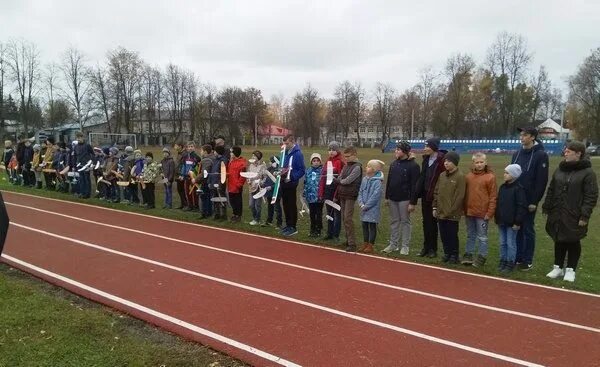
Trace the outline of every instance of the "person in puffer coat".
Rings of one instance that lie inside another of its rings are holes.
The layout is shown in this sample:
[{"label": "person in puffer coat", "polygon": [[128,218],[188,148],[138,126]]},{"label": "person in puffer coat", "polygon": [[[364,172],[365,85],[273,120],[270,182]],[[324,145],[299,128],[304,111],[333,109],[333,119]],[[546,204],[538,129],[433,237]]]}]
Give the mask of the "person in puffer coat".
[{"label": "person in puffer coat", "polygon": [[385,162],[377,160],[372,160],[367,163],[366,174],[361,183],[357,199],[360,210],[360,216],[362,224],[364,244],[359,248],[359,252],[370,253],[374,252],[373,246],[376,239],[377,227],[381,217],[381,203],[383,196],[383,175],[382,170]]},{"label": "person in puffer coat", "polygon": [[319,189],[322,170],[322,165],[321,156],[318,152],[311,155],[311,166],[306,171],[304,185],[303,196],[307,203],[309,208],[310,222],[310,232],[309,237],[320,237],[323,226],[322,222],[323,202],[319,197]]},{"label": "person in puffer coat", "polygon": [[[586,236],[589,222],[593,209],[596,205],[598,198],[598,192],[597,177],[591,166],[591,162],[585,157],[585,146],[582,142],[573,141],[568,144],[564,152],[564,159],[554,173],[547,191],[545,201],[542,207],[544,212],[547,216],[546,231],[554,241],[555,251],[554,269],[546,275],[551,278],[557,278],[564,275],[564,281],[575,282],[575,273],[581,253],[581,240]],[[567,268],[563,271],[564,262],[568,254]]]}]

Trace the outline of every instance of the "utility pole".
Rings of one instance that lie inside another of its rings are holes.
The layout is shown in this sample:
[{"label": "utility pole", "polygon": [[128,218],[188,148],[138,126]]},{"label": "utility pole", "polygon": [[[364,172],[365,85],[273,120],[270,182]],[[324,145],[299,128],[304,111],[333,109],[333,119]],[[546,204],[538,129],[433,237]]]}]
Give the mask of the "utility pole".
[{"label": "utility pole", "polygon": [[412,140],[414,135],[414,106],[411,111],[411,129],[410,140]]}]

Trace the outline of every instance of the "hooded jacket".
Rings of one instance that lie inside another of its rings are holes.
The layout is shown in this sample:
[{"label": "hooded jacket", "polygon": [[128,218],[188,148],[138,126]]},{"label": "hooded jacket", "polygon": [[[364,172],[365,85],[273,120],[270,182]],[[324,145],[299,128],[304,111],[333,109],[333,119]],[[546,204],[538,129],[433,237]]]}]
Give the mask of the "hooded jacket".
[{"label": "hooded jacket", "polygon": [[[546,231],[555,242],[577,242],[586,236],[591,215],[598,199],[598,191],[597,178],[589,160],[583,159],[575,162],[562,161],[554,173],[546,194],[546,198],[542,207],[547,216]],[[579,219],[589,223],[584,226],[579,226]]]},{"label": "hooded jacket", "polygon": [[227,168],[228,174],[228,178],[227,187],[229,193],[242,193],[243,189],[246,179],[240,175],[240,173],[246,171],[247,163],[244,157],[238,157],[232,159],[229,163]]},{"label": "hooded jacket", "polygon": [[366,176],[362,178],[357,200],[358,204],[361,208],[360,217],[362,222],[379,223],[381,216],[381,203],[383,196],[383,173],[380,171],[375,173],[375,175],[371,177]]},{"label": "hooded jacket", "polygon": [[292,162],[292,168],[290,176],[290,181],[286,182],[282,177],[281,183],[282,187],[296,187],[301,179],[305,174],[305,167],[304,158],[299,146],[296,143],[290,150],[286,152],[282,168],[288,168],[290,159],[293,157]]},{"label": "hooded jacket", "polygon": [[525,195],[525,191],[518,180],[511,183],[505,182],[500,186],[497,197],[497,204],[495,214],[495,220],[496,224],[506,226],[521,225],[525,216],[527,213],[527,204]]},{"label": "hooded jacket", "polygon": [[406,159],[397,159],[390,165],[385,194],[385,198],[394,201],[400,202],[410,200],[415,194],[420,173],[419,170],[419,165],[412,159],[408,158]]},{"label": "hooded jacket", "polygon": [[427,202],[433,202],[435,189],[440,175],[445,171],[444,162],[445,151],[439,150],[437,153],[437,157],[432,165],[429,167],[429,156],[424,155],[421,169],[421,173],[417,183],[415,193],[412,197],[410,202],[412,205],[416,205],[419,198]]},{"label": "hooded jacket", "polygon": [[308,203],[317,203],[321,201],[319,198],[319,189],[321,178],[321,173],[323,168],[322,164],[317,167],[312,167],[312,166],[307,169],[304,181],[304,186],[303,195],[307,202]]},{"label": "hooded jacket", "polygon": [[496,178],[493,172],[486,166],[484,170],[482,171],[471,170],[466,176],[466,184],[467,186],[465,202],[465,212],[467,216],[479,218],[486,218],[491,219],[495,213],[497,192]]},{"label": "hooded jacket", "polygon": [[528,205],[538,205],[544,194],[548,182],[549,170],[549,161],[547,153],[544,150],[544,145],[540,142],[536,142],[532,148],[528,149],[522,148],[513,154],[511,161],[512,164],[516,164],[521,165],[522,173],[519,179],[520,184],[524,187]]}]

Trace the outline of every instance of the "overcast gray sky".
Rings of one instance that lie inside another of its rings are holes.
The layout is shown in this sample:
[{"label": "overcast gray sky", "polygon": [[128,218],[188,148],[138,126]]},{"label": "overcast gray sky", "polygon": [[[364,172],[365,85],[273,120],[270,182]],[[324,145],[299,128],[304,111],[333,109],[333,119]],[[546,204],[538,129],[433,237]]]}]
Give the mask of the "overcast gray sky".
[{"label": "overcast gray sky", "polygon": [[418,71],[428,64],[440,70],[449,55],[457,52],[470,53],[480,65],[484,59],[486,51],[500,31],[519,33],[525,36],[534,55],[532,70],[545,63],[555,85],[564,89],[565,80],[594,48],[600,47],[600,0],[539,0],[368,1],[220,1],[84,0],[0,0],[0,42],[21,37],[35,43],[41,51],[43,62],[57,61],[64,50],[71,45],[83,51],[92,63],[105,61],[107,51],[120,46],[137,51],[148,64],[163,66],[171,62],[195,71],[202,81],[218,85],[254,86],[260,88],[267,99],[273,94],[282,93],[289,98],[309,82],[325,96],[330,96],[336,84],[344,80],[359,81],[369,89],[378,81],[388,81],[400,91],[416,83]]}]

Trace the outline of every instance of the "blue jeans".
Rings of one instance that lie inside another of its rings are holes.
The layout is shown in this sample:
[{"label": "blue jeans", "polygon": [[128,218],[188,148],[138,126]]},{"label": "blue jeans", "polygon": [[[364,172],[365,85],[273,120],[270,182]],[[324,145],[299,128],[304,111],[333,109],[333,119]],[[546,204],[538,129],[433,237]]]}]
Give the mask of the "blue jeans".
[{"label": "blue jeans", "polygon": [[535,247],[536,235],[534,224],[535,218],[535,212],[532,213],[528,211],[524,218],[520,229],[518,232],[516,241],[517,245],[517,249],[516,262],[520,263],[531,264],[533,263],[533,259]]},{"label": "blue jeans", "polygon": [[168,206],[170,209],[172,206],[172,187],[173,183],[172,182],[168,182],[164,184],[165,196],[165,206]]},{"label": "blue jeans", "polygon": [[517,235],[518,231],[512,229],[512,226],[498,225],[500,241],[500,259],[506,261],[513,263],[515,261],[517,249]]},{"label": "blue jeans", "polygon": [[260,222],[262,207],[262,203],[263,199],[262,197],[258,199],[254,199],[251,192],[249,199],[249,206],[251,210],[253,220]]},{"label": "blue jeans", "polygon": [[211,201],[211,191],[208,185],[209,184],[206,184],[201,186],[202,192],[200,195],[201,207],[201,211],[202,215],[208,217],[213,215],[213,204]]},{"label": "blue jeans", "polygon": [[488,251],[488,221],[477,217],[467,216],[466,219],[467,233],[466,248],[465,252],[471,254],[475,253],[476,242],[479,241],[479,249],[478,254],[484,257],[487,257]]}]

